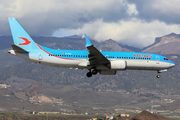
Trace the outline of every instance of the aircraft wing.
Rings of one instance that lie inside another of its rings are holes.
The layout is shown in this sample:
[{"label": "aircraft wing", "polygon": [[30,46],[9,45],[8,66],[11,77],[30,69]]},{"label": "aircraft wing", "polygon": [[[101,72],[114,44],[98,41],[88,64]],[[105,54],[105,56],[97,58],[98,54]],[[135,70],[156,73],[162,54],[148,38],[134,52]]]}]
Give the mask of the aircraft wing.
[{"label": "aircraft wing", "polygon": [[106,67],[108,67],[108,66],[110,63],[110,61],[96,48],[92,45],[86,34],[85,33],[86,45],[86,46],[90,54],[88,56],[90,64],[90,66],[96,66],[94,67],[101,66],[102,66],[102,65]]}]

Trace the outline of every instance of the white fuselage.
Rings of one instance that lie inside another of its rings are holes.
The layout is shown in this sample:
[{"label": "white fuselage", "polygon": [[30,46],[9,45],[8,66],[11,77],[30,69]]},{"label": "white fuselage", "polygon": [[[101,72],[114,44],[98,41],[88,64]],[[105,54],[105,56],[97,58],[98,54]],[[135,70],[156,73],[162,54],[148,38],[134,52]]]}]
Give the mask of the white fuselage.
[{"label": "white fuselage", "polygon": [[[38,63],[50,66],[60,67],[71,68],[87,69],[91,69],[87,66],[88,62],[88,59],[84,59],[70,60],[59,60],[58,58],[52,59],[51,60],[51,56],[43,56],[43,58],[41,58],[37,55],[29,55],[18,53],[17,53],[13,50],[11,50],[7,51],[11,54],[24,59],[27,60]],[[167,62],[154,60],[149,60],[129,59],[123,59],[126,63],[126,69],[129,70],[161,70],[168,69],[175,66],[175,64]],[[109,61],[115,61],[120,59],[109,59]],[[104,68],[104,70],[109,70],[106,68]],[[85,63],[84,65],[80,63]],[[103,69],[102,67],[101,69]]]}]

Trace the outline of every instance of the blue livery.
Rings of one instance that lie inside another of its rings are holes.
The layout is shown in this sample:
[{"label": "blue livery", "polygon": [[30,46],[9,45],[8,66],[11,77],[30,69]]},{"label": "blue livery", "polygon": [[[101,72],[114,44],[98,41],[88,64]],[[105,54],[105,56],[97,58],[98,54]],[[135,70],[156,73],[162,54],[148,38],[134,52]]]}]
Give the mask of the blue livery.
[{"label": "blue livery", "polygon": [[160,76],[159,73],[167,71],[167,69],[171,68],[175,66],[175,65],[176,64],[169,60],[165,57],[160,55],[148,53],[130,52],[126,52],[104,51],[100,51],[95,47],[93,45],[90,41],[86,34],[83,35],[85,35],[86,45],[87,50],[56,50],[42,46],[34,42],[34,41],[28,34],[15,18],[11,17],[12,18],[8,18],[12,35],[14,42],[12,45],[13,50],[9,50],[8,53],[27,60],[41,64],[58,67],[74,68],[79,69],[88,69],[89,71],[85,76],[90,77],[99,73],[103,75],[115,75],[117,71],[124,70],[153,70],[157,71],[157,78],[161,77]]}]

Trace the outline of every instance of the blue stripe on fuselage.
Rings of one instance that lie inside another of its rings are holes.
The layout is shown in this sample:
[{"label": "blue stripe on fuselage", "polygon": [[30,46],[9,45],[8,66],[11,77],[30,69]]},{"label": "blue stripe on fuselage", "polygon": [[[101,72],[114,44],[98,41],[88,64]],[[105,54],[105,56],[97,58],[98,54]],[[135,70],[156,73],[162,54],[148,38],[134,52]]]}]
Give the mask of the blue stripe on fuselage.
[{"label": "blue stripe on fuselage", "polygon": [[[155,60],[167,62],[175,64],[171,61],[169,60],[165,60],[163,59],[167,57],[165,57],[160,55],[148,53],[131,52],[123,52],[107,51],[101,51],[102,54],[108,59],[125,59],[142,60]],[[42,50],[43,49],[52,55],[56,56],[58,55],[62,55],[60,56],[64,58],[75,59],[87,59],[88,57],[89,52],[86,50],[56,50],[48,48],[47,47],[41,46]]]}]

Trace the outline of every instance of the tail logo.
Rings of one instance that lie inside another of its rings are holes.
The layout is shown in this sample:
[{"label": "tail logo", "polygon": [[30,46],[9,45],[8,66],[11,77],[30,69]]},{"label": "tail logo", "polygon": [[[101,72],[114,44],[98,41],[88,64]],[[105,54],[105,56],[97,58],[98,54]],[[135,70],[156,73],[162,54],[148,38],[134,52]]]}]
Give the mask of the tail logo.
[{"label": "tail logo", "polygon": [[30,41],[26,38],[22,37],[18,37],[18,39],[21,39],[25,41],[24,43],[20,43],[17,45],[28,45],[32,42]]}]

